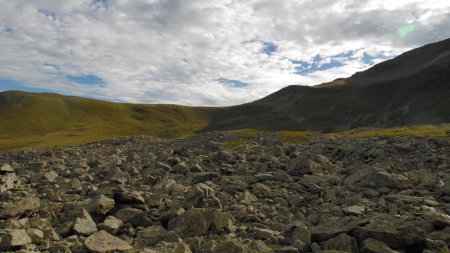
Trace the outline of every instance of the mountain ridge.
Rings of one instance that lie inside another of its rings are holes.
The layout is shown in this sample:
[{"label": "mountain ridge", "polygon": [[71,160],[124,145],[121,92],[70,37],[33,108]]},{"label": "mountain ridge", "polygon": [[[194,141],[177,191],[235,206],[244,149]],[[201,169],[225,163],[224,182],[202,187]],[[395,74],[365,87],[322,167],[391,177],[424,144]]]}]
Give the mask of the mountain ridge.
[{"label": "mountain ridge", "polygon": [[23,139],[21,146],[35,145],[40,143],[61,144],[59,139],[68,140],[62,144],[71,144],[71,139],[78,143],[120,136],[145,134],[162,137],[181,137],[201,132],[235,130],[248,128],[271,131],[300,131],[333,132],[362,127],[398,127],[412,125],[450,123],[450,38],[406,52],[395,58],[375,65],[367,70],[348,77],[315,86],[288,86],[265,97],[249,103],[226,107],[194,107],[174,105],[117,103],[73,96],[65,96],[53,93],[33,93],[17,91],[4,91],[0,93],[0,146],[8,146]]},{"label": "mountain ridge", "polygon": [[[355,74],[348,78],[342,78],[317,86],[288,86],[263,98],[247,104],[221,109],[214,116],[213,124],[208,126],[208,130],[215,129],[226,130],[252,127],[261,128],[265,130],[308,130],[325,132],[346,130],[357,127],[392,127],[416,124],[434,124],[450,122],[450,104],[450,42],[450,38],[443,41],[427,45],[407,52],[393,59],[380,63],[365,71]],[[423,58],[423,62],[412,70],[410,66],[418,62]],[[278,124],[275,120],[284,122]]]}]

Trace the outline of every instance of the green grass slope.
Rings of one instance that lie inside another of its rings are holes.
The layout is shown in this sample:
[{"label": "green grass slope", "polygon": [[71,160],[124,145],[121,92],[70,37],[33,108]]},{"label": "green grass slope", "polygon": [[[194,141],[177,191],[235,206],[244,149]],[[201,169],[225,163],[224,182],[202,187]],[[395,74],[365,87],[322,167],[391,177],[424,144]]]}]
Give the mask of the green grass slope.
[{"label": "green grass slope", "polygon": [[154,136],[172,138],[187,136],[205,127],[209,124],[208,120],[211,109],[202,107],[189,107],[173,105],[147,105],[116,103],[76,97],[71,97],[54,94],[42,93],[32,93],[13,91],[0,92],[0,150],[34,146],[56,146],[71,145],[114,137],[144,134]]}]

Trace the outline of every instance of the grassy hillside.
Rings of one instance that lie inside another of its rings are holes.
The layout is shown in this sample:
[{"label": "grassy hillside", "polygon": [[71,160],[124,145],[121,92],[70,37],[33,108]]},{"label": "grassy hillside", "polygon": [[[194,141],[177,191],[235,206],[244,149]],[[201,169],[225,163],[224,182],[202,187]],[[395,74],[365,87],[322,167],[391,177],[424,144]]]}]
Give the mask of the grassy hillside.
[{"label": "grassy hillside", "polygon": [[74,97],[70,97],[53,94],[43,94],[9,91],[0,93],[0,150],[32,146],[72,145],[97,140],[120,136],[145,134],[155,136],[172,138],[190,135],[208,125],[208,116],[211,110],[210,108],[178,106],[174,105],[144,105],[117,103]]}]

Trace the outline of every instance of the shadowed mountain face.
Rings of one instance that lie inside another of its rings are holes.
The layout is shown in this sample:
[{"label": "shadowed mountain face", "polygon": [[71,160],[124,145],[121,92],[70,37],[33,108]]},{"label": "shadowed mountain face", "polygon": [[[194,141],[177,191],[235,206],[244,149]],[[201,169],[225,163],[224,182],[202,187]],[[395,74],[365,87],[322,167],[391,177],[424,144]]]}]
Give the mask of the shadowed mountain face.
[{"label": "shadowed mountain face", "polygon": [[345,130],[357,127],[388,127],[418,124],[434,124],[450,122],[450,39],[425,46],[405,53],[391,60],[376,65],[368,70],[357,73],[347,79],[340,79],[314,87],[298,86],[289,86],[264,98],[248,104],[219,109],[212,115],[211,124],[204,130],[224,130],[246,128],[255,128],[269,130],[307,130],[327,132]]},{"label": "shadowed mountain face", "polygon": [[246,128],[252,128],[264,130],[302,130],[328,132],[345,130],[358,127],[388,127],[421,124],[450,123],[450,39],[425,46],[405,53],[396,58],[379,64],[363,72],[357,73],[351,77],[312,87],[302,86],[290,86],[254,102],[236,106],[220,108],[188,107],[172,105],[141,105],[114,103],[89,99],[51,94],[40,94],[9,91],[0,93],[0,149],[22,146],[76,144],[101,139],[127,135],[144,134],[162,137],[177,137],[186,136],[196,132],[204,132],[212,130],[230,130]]}]

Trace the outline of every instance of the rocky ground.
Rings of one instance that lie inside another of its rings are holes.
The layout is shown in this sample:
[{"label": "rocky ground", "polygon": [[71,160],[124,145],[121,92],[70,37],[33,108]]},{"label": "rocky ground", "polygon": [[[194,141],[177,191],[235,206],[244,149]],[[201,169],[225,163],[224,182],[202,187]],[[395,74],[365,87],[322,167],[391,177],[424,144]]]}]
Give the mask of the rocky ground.
[{"label": "rocky ground", "polygon": [[281,143],[272,134],[264,134],[246,144],[226,149],[221,144],[237,139],[233,134],[214,132],[174,141],[143,137],[123,138],[57,150],[27,150],[0,154],[0,252],[155,252],[166,253],[209,252],[226,253],[263,252],[360,252],[364,253],[393,252],[449,252],[450,232],[450,145],[449,139],[431,140],[416,138],[393,138],[353,139],[313,137],[300,144]]}]

